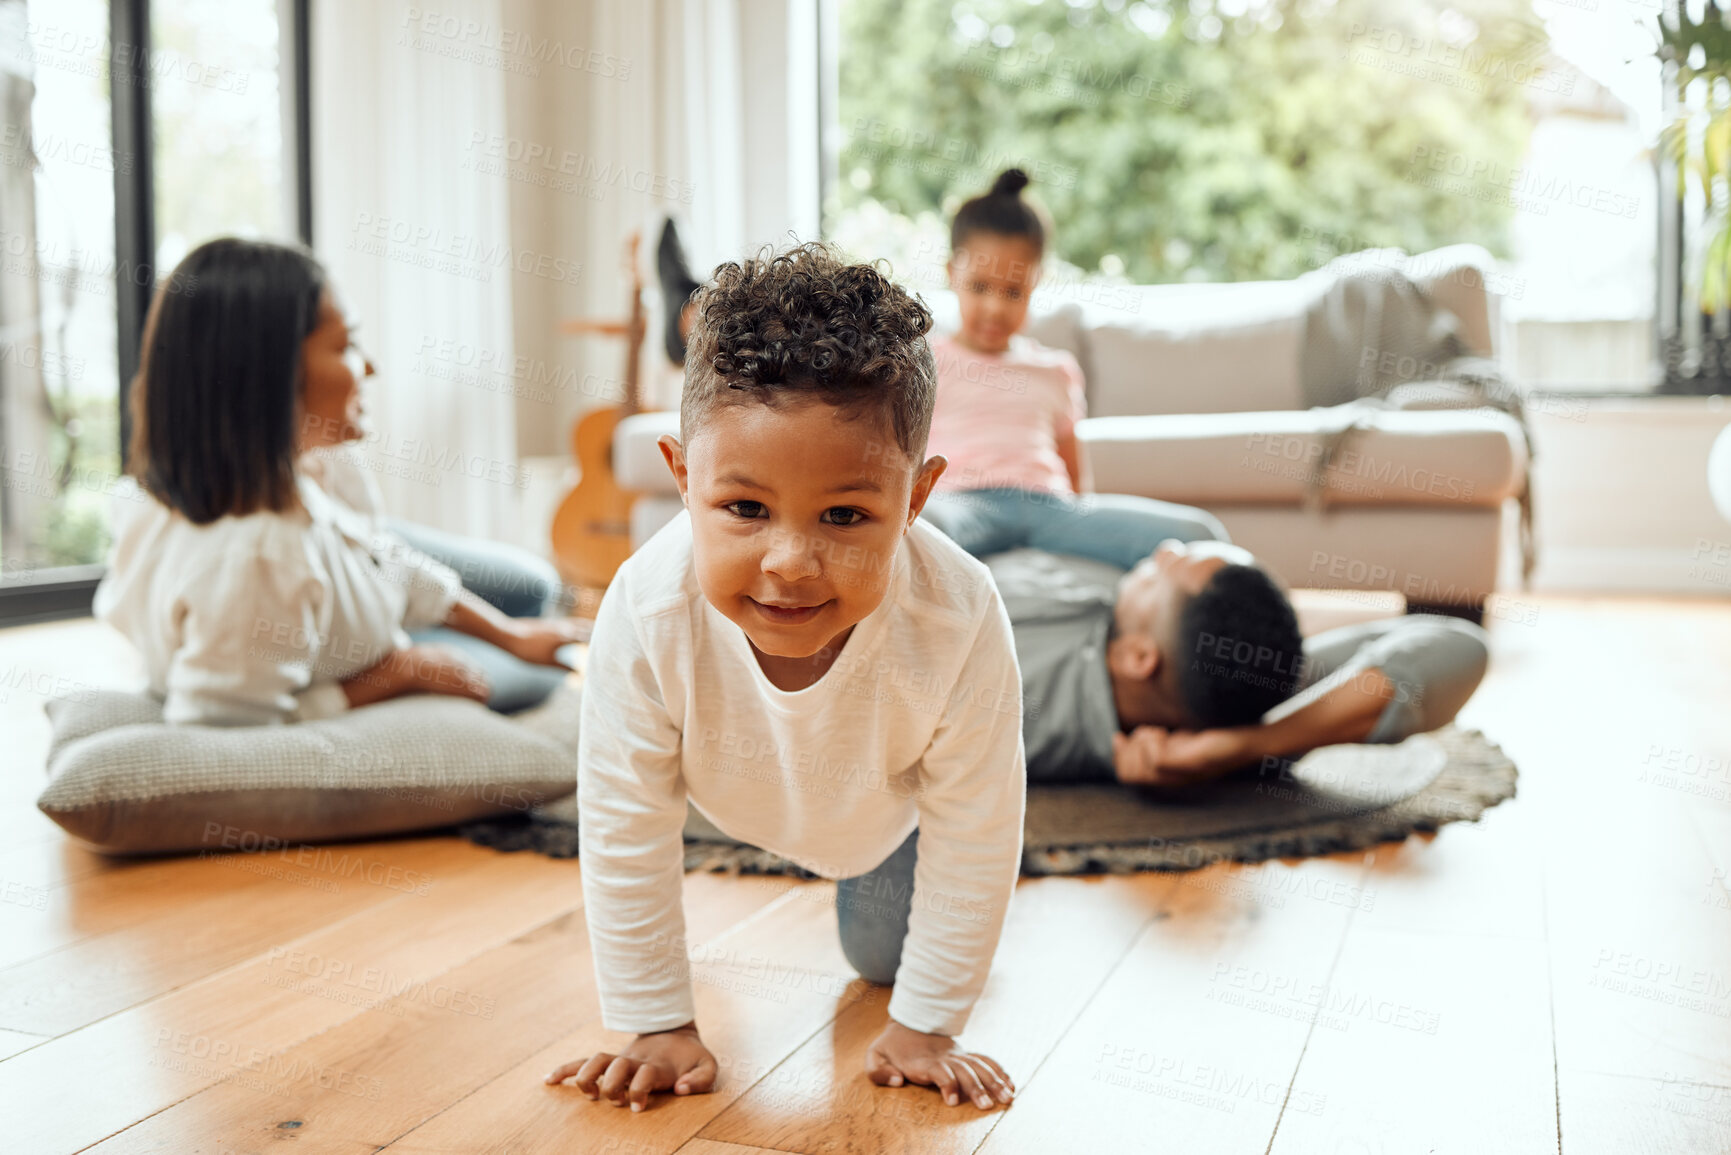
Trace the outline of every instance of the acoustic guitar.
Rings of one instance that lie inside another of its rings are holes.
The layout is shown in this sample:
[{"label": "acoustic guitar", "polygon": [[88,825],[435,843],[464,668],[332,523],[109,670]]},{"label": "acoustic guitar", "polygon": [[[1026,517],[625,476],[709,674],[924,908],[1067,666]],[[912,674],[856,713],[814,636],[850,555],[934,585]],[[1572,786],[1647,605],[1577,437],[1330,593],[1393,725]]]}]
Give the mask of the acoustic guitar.
[{"label": "acoustic guitar", "polygon": [[630,287],[630,303],[626,321],[580,319],[564,322],[559,329],[566,334],[624,338],[626,345],[623,404],[593,409],[576,422],[573,433],[573,453],[580,466],[580,481],[560,504],[552,523],[551,538],[556,563],[572,585],[603,590],[631,552],[629,515],[636,495],[617,486],[611,465],[615,430],[622,419],[639,411],[640,350],[646,330],[642,283],[637,261],[641,234],[633,232],[627,241],[625,259]]}]

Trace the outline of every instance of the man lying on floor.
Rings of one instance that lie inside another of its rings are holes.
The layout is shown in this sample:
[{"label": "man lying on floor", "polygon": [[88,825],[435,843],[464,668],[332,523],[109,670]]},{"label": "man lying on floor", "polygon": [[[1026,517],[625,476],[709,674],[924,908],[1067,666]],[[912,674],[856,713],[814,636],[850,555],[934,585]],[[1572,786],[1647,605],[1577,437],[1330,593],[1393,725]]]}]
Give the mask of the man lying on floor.
[{"label": "man lying on floor", "polygon": [[1129,571],[1087,559],[1021,549],[986,557],[1010,618],[1024,687],[1024,740],[1029,780],[1117,780],[1157,786],[1187,786],[1280,756],[1295,757],[1318,746],[1348,742],[1393,743],[1450,723],[1483,678],[1488,654],[1485,631],[1460,619],[1418,615],[1343,627],[1303,640],[1286,593],[1247,550],[1225,542],[1168,540]]}]

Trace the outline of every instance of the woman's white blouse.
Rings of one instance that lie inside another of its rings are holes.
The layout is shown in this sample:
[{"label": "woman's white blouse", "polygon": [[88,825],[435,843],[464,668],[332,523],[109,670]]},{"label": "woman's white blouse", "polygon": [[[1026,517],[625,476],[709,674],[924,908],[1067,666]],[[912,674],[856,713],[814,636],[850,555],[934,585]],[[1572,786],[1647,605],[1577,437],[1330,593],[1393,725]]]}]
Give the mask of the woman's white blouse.
[{"label": "woman's white blouse", "polygon": [[462,586],[456,573],[383,530],[375,509],[358,510],[332,496],[313,477],[323,477],[333,490],[365,503],[369,488],[350,459],[331,458],[302,469],[297,480],[302,508],[284,513],[261,512],[198,526],[135,487],[118,508],[108,571],[95,594],[95,615],[125,633],[144,656],[152,692],[164,699],[166,721],[225,725],[275,723],[331,716],[349,708],[340,683],[410,643],[405,631],[438,624],[446,618]]}]

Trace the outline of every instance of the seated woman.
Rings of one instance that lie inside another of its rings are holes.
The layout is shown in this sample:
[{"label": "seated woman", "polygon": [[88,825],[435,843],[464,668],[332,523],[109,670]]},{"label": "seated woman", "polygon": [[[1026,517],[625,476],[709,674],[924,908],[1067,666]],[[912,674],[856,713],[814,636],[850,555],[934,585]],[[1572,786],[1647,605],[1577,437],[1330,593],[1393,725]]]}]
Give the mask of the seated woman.
[{"label": "seated woman", "polygon": [[990,192],[963,203],[952,223],[949,277],[961,311],[958,332],[932,341],[938,383],[927,451],[949,460],[922,515],[976,557],[1023,546],[1091,558],[1129,569],[1165,540],[1229,540],[1221,522],[1203,510],[1136,496],[1091,494],[1074,429],[1085,414],[1082,372],[1071,353],[1048,348],[1020,333],[1040,271],[1049,228],[1040,213],[1020,195],[1029,180],[1019,168],[1001,173]]},{"label": "seated woman", "polygon": [[[117,523],[108,572],[96,592],[95,614],[127,635],[143,654],[152,691],[163,699],[168,722],[258,724],[314,719],[412,692],[470,697],[506,712],[539,702],[562,680],[553,653],[582,634],[578,623],[510,617],[465,588],[459,575],[392,532],[380,515],[376,488],[356,463],[328,452],[362,435],[358,378],[373,371],[357,350],[319,262],[300,248],[226,238],[204,243],[187,256],[152,304],[130,400],[132,427],[128,471],[144,491]],[[474,544],[492,555],[474,568],[517,595],[515,609],[539,612],[550,593],[545,577],[498,548]],[[408,634],[462,640],[468,650],[412,642]]]}]

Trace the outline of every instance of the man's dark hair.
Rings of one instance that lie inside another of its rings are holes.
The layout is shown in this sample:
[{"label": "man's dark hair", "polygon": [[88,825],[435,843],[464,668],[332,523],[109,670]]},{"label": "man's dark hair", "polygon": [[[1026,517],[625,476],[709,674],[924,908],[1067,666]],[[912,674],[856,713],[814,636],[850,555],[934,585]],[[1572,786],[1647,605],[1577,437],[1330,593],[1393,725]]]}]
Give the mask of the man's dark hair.
[{"label": "man's dark hair", "polygon": [[1302,672],[1303,646],[1295,614],[1284,590],[1259,566],[1229,565],[1219,568],[1207,585],[1190,598],[1179,614],[1176,654],[1179,691],[1197,729],[1254,724],[1269,710],[1295,693]]},{"label": "man's dark hair", "polygon": [[961,249],[972,234],[982,232],[1027,239],[1040,254],[1044,252],[1050,227],[1040,209],[1021,195],[1030,182],[1026,173],[1018,168],[1010,168],[1000,174],[989,191],[962,203],[951,223],[951,250]]},{"label": "man's dark hair", "polygon": [[157,499],[201,526],[225,516],[291,508],[295,493],[296,421],[302,385],[302,343],[315,327],[327,277],[315,257],[299,247],[221,237],[198,246],[180,264],[153,301],[144,328],[140,366],[130,388],[131,435],[127,470]]},{"label": "man's dark hair", "polygon": [[935,397],[935,361],[925,336],[933,323],[928,309],[869,264],[844,264],[828,246],[810,242],[780,254],[722,264],[697,295],[681,408],[681,440],[687,442],[717,407],[754,401],[775,407],[795,399],[817,398],[846,412],[883,417],[904,454],[923,456]]}]

